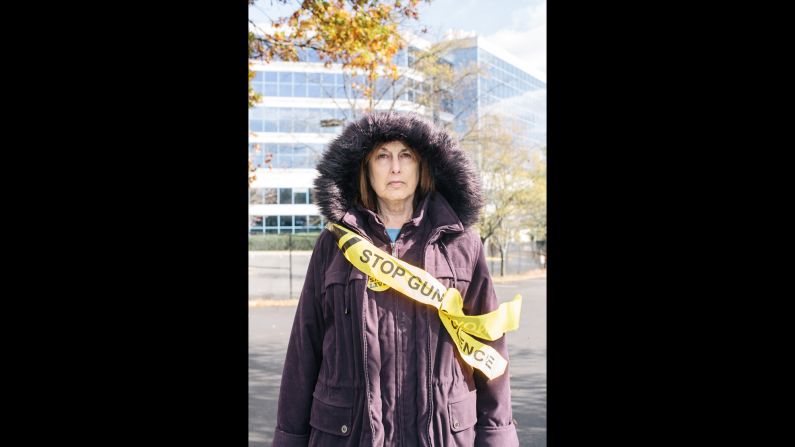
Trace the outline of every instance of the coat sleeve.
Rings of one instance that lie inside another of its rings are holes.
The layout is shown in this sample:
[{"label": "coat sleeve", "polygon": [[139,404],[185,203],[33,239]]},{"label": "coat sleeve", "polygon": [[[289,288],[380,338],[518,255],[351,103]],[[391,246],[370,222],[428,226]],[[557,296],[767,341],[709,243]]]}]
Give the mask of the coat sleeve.
[{"label": "coat sleeve", "polygon": [[310,432],[309,422],[314,392],[322,359],[322,342],[325,329],[321,303],[326,259],[329,247],[330,233],[325,229],[318,238],[311,256],[296,311],[286,354],[280,389],[277,413],[277,422],[272,445],[278,447],[307,446]]},{"label": "coat sleeve", "polygon": [[[475,446],[519,446],[518,438],[515,426],[512,421],[512,412],[510,390],[510,362],[506,342],[506,335],[495,341],[484,341],[501,354],[509,363],[502,375],[494,379],[490,380],[479,371],[475,371],[474,379],[477,390],[477,417]],[[477,236],[475,257],[476,261],[471,282],[464,302],[473,303],[472,310],[474,314],[484,314],[494,310],[498,307],[498,301],[487,266],[485,252],[482,242]]]}]

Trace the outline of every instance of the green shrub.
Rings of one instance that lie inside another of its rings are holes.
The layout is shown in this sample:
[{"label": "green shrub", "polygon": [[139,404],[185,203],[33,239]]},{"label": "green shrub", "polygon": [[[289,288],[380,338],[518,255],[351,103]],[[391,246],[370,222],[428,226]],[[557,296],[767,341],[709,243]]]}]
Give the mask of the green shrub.
[{"label": "green shrub", "polygon": [[261,251],[278,250],[290,250],[290,239],[292,243],[292,250],[302,250],[311,251],[314,247],[316,241],[320,233],[315,231],[315,233],[281,234],[249,235],[249,250]]}]

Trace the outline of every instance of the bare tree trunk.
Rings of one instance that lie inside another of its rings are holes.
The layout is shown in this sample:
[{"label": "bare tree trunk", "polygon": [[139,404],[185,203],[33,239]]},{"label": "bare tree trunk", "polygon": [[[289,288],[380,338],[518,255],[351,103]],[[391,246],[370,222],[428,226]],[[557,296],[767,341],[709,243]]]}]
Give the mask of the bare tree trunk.
[{"label": "bare tree trunk", "polygon": [[500,246],[500,253],[501,257],[500,270],[500,277],[505,276],[505,256],[506,252],[505,248],[501,245]]},{"label": "bare tree trunk", "polygon": [[505,272],[504,263],[505,257],[505,253],[503,241],[499,237],[495,237],[495,240],[494,240],[496,248],[499,250],[500,256],[500,276],[504,276]]}]

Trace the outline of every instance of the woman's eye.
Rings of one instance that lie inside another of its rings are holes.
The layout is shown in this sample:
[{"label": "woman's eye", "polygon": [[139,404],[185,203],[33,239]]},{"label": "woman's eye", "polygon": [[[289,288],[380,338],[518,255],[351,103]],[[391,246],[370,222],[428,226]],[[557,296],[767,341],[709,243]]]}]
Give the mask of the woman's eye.
[{"label": "woman's eye", "polygon": [[405,158],[412,158],[412,155],[410,153],[406,152],[404,153],[402,153],[401,156],[403,156]]},{"label": "woman's eye", "polygon": [[388,156],[388,155],[384,153],[382,153],[378,155],[378,158],[382,158],[381,159],[389,157]]}]

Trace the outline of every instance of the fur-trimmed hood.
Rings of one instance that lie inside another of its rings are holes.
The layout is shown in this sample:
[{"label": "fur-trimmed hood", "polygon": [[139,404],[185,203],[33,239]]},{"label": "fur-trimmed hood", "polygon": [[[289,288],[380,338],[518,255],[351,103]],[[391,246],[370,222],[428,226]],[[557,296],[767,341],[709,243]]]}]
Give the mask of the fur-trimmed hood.
[{"label": "fur-trimmed hood", "polygon": [[482,195],[480,178],[470,157],[460,149],[457,142],[443,129],[413,113],[375,112],[348,124],[340,135],[330,142],[317,166],[320,175],[314,181],[316,202],[325,218],[334,222],[339,222],[352,205],[357,193],[358,170],[362,159],[379,143],[396,140],[403,140],[427,161],[434,179],[437,192],[445,198],[465,227],[469,227],[476,222],[484,202]]}]

